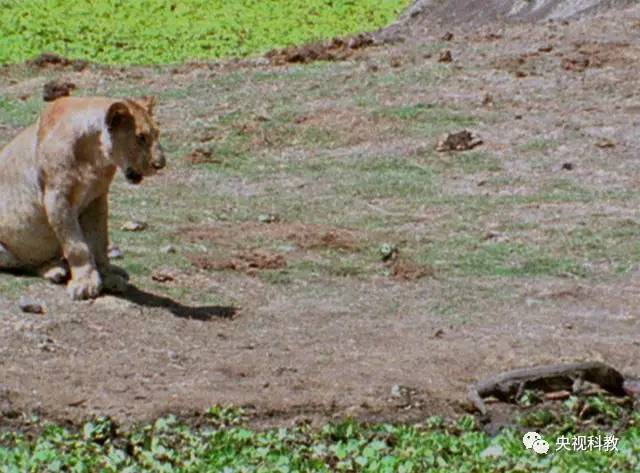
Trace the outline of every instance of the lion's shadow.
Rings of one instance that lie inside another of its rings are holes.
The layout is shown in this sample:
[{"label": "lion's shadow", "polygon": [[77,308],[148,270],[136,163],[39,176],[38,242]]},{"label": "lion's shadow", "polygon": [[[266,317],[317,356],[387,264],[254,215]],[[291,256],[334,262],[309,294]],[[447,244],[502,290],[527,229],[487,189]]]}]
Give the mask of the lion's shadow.
[{"label": "lion's shadow", "polygon": [[237,312],[237,308],[230,306],[186,306],[168,297],[147,292],[133,285],[129,284],[127,290],[120,294],[112,294],[116,297],[127,300],[140,306],[154,308],[164,308],[168,310],[175,316],[181,318],[204,321],[209,321],[215,319],[232,319]]}]

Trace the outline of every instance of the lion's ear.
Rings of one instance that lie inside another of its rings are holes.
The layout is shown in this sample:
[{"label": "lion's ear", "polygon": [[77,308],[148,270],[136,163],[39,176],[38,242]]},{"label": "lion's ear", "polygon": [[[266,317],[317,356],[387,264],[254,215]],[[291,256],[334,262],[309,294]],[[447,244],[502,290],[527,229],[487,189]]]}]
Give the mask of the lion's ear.
[{"label": "lion's ear", "polygon": [[116,102],[112,104],[107,112],[105,121],[109,130],[112,131],[118,128],[131,125],[133,122],[133,117],[126,104],[122,102]]},{"label": "lion's ear", "polygon": [[156,97],[154,96],[146,96],[136,100],[137,103],[145,109],[150,116],[153,116],[156,103]]}]

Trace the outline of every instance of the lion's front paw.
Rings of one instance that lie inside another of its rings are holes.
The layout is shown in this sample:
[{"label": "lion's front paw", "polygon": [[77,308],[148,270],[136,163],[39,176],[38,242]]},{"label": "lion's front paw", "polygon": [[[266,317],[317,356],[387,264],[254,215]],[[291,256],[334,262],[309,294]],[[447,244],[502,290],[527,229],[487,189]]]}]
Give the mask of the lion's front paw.
[{"label": "lion's front paw", "polygon": [[67,291],[70,297],[74,300],[84,300],[97,297],[100,293],[102,289],[102,282],[99,273],[93,269],[88,275],[71,280],[67,287]]}]

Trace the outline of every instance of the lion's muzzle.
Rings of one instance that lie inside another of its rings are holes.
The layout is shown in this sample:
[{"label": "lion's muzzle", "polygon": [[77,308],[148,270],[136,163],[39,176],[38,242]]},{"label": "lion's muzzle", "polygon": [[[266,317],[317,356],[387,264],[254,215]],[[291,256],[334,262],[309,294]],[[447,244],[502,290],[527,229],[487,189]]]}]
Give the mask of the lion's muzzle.
[{"label": "lion's muzzle", "polygon": [[141,182],[143,178],[142,174],[141,174],[137,172],[133,169],[131,168],[127,168],[125,172],[125,177],[127,181],[133,184],[137,184]]}]

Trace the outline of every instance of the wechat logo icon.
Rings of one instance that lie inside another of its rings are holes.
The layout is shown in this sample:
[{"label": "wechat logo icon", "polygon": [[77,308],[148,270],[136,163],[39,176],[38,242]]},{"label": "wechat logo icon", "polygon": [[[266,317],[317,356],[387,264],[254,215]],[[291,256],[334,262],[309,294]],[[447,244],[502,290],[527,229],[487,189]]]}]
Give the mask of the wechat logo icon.
[{"label": "wechat logo icon", "polygon": [[523,436],[522,440],[524,445],[526,449],[531,450],[537,454],[543,455],[547,453],[549,449],[549,443],[545,441],[539,433],[535,432],[528,432]]}]

